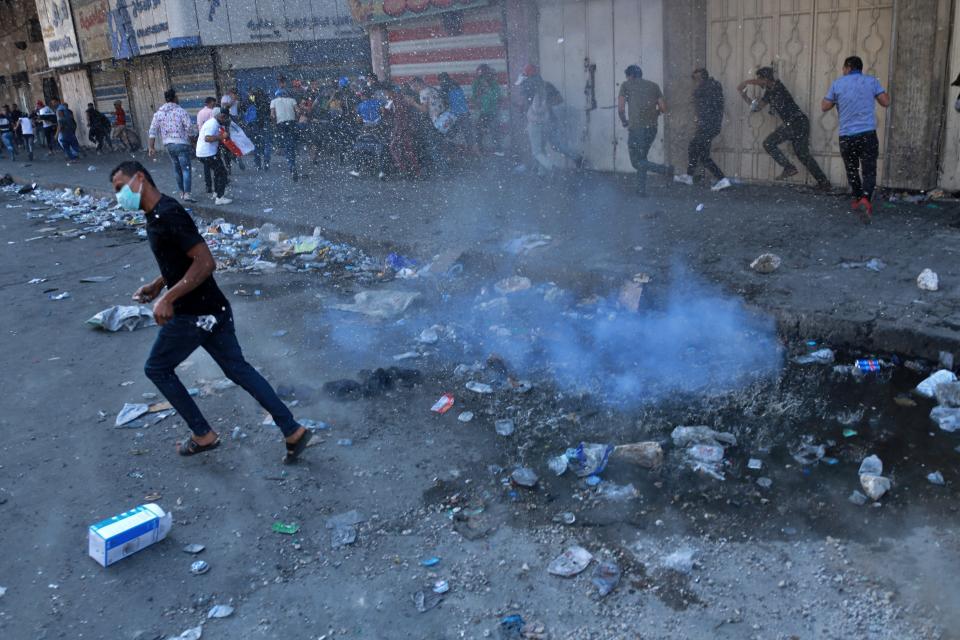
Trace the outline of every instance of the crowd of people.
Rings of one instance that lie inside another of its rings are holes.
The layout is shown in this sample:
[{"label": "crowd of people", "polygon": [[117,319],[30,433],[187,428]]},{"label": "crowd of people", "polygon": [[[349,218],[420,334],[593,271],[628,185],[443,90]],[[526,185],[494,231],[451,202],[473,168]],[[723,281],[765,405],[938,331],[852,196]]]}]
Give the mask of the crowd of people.
[{"label": "crowd of people", "polygon": [[[369,175],[384,179],[391,175],[414,179],[444,173],[464,159],[491,152],[500,155],[502,92],[496,71],[482,63],[474,74],[469,100],[461,85],[445,72],[436,76],[436,87],[417,76],[404,83],[383,82],[373,74],[324,82],[293,80],[278,76],[275,88],[252,87],[242,97],[235,88],[219,98],[209,97],[194,118],[180,106],[176,91],[169,89],[150,123],[148,153],[154,158],[161,145],[171,158],[181,200],[192,202],[192,166],[195,159],[202,165],[205,188],[217,205],[233,202],[225,195],[234,169],[245,170],[244,156],[252,156],[254,170],[268,172],[275,152],[284,156],[287,171],[295,182],[303,176],[306,165],[319,163],[322,156],[333,156],[354,178]],[[644,78],[640,66],[630,65],[620,86],[617,111],[628,136],[629,158],[637,174],[637,194],[646,195],[647,172],[659,173],[676,182],[692,186],[698,179],[697,170],[713,174],[712,190],[720,191],[733,185],[710,156],[711,143],[721,133],[724,116],[723,86],[703,68],[692,71],[695,131],[689,142],[687,171],[678,175],[673,166],[650,161],[647,157],[658,134],[658,119],[669,112],[660,86]],[[876,78],[863,74],[863,60],[853,55],[845,60],[842,76],[834,82],[820,104],[824,112],[838,107],[840,149],[854,200],[851,208],[870,219],[878,153],[875,105],[889,106],[889,96]],[[736,88],[754,113],[768,107],[783,123],[763,141],[763,148],[782,169],[778,179],[787,180],[800,172],[779,147],[789,141],[795,155],[823,191],[833,187],[809,149],[810,121],[771,67],[763,67]],[[540,76],[538,67],[528,64],[517,79],[516,106],[522,113],[526,127],[530,164],[539,176],[548,176],[564,162],[581,168],[584,156],[570,146],[555,109],[563,103],[561,91]],[[27,115],[5,104],[0,115],[0,138],[11,160],[23,149],[32,160],[34,144],[63,150],[68,163],[80,156],[76,118],[66,103],[51,99]],[[89,138],[99,152],[116,149],[135,150],[140,143],[130,128],[121,102],[117,101],[111,119],[89,104],[85,113]],[[751,98],[749,86],[759,87],[762,93]]]}]

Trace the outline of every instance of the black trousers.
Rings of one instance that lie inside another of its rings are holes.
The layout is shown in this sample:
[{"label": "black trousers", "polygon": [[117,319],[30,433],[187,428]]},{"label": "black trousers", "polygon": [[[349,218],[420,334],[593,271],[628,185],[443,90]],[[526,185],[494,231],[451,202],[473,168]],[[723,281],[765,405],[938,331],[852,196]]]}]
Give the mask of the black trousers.
[{"label": "black trousers", "polygon": [[849,184],[856,199],[864,197],[871,200],[876,186],[877,162],[879,151],[879,143],[876,131],[870,131],[850,136],[839,136],[839,142],[840,150]]},{"label": "black trousers", "polygon": [[219,152],[213,156],[200,158],[206,170],[208,170],[212,173],[215,193],[218,198],[222,198],[225,192],[227,181],[227,171]]},{"label": "black trousers", "polygon": [[710,156],[710,150],[713,139],[719,135],[720,130],[712,128],[707,129],[698,127],[688,146],[688,161],[687,174],[692,176],[698,164],[709,170],[719,181],[725,177],[723,173]]},{"label": "black trousers", "polygon": [[763,141],[763,147],[772,158],[780,165],[785,168],[793,168],[792,164],[778,147],[782,142],[790,141],[797,157],[819,184],[825,184],[829,182],[819,165],[812,156],[809,149],[809,120],[805,119],[783,125],[772,133]]}]

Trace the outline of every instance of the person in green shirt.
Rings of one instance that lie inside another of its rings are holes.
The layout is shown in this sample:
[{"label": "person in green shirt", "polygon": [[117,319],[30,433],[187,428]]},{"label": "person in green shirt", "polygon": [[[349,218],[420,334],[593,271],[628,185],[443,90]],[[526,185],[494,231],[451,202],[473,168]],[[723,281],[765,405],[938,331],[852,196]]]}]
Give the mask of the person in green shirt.
[{"label": "person in green shirt", "polygon": [[646,195],[646,175],[648,171],[662,174],[672,180],[674,172],[673,166],[655,163],[648,160],[647,156],[658,132],[658,119],[661,114],[667,114],[667,107],[660,88],[656,83],[643,79],[641,67],[631,64],[625,69],[626,80],[620,86],[618,102],[618,111],[622,125],[628,129],[628,146],[631,164],[637,170],[637,193],[642,196]]},{"label": "person in green shirt", "polygon": [[473,106],[478,114],[477,122],[476,143],[478,148],[483,151],[485,139],[489,138],[494,152],[500,151],[499,132],[499,104],[501,96],[501,87],[493,70],[488,64],[483,64],[478,67],[475,78],[472,84],[472,98]]}]

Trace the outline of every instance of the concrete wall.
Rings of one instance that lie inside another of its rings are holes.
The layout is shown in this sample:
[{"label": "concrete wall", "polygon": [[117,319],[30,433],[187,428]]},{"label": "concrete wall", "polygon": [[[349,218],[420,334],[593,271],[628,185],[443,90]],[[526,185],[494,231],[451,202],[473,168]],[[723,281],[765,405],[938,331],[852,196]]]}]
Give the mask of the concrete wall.
[{"label": "concrete wall", "polygon": [[687,2],[665,2],[663,27],[664,35],[664,67],[671,71],[665,74],[663,88],[670,115],[665,121],[665,156],[667,161],[677,167],[679,172],[687,164],[687,145],[695,130],[692,100],[693,84],[691,76],[693,69],[707,67],[706,54],[707,26],[706,0],[691,0]]},{"label": "concrete wall", "polygon": [[[960,190],[960,114],[954,108],[954,102],[960,98],[960,87],[947,86],[944,90],[942,104],[945,114],[940,155],[940,173],[939,186],[951,190]],[[951,29],[950,50],[946,68],[946,83],[951,83],[960,73],[960,11],[955,7]]]},{"label": "concrete wall", "polygon": [[896,4],[895,25],[896,41],[891,60],[891,79],[889,88],[891,103],[886,155],[886,170],[882,185],[902,189],[929,189],[935,187],[939,179],[938,160],[944,123],[944,93],[948,78],[947,58],[950,29],[951,0],[901,0]]},{"label": "concrete wall", "polygon": [[[32,42],[26,22],[31,18],[37,18],[37,6],[32,0],[14,0],[0,15],[0,76],[4,76],[5,82],[0,88],[0,104],[16,104],[22,109],[33,110],[36,100],[43,100],[42,81],[42,73],[47,67],[44,42]],[[22,73],[27,73],[27,82],[14,82],[15,78],[23,78]],[[22,48],[18,49],[17,42]]]}]

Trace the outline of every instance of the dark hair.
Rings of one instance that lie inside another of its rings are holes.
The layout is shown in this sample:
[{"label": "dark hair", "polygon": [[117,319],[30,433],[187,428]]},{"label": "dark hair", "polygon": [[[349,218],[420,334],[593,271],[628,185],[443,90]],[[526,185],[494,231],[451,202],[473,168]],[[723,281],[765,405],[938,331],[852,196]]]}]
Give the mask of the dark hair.
[{"label": "dark hair", "polygon": [[109,177],[112,182],[115,175],[120,173],[131,178],[135,176],[138,172],[143,173],[144,177],[149,184],[155,188],[157,187],[150,173],[139,161],[132,160],[128,160],[120,163],[112,170]]},{"label": "dark hair", "polygon": [[845,59],[844,63],[844,67],[848,67],[852,70],[861,71],[863,70],[863,62],[861,58],[857,56],[850,56]]},{"label": "dark hair", "polygon": [[204,99],[204,103],[205,105],[216,104],[217,102],[216,98],[211,96],[209,96]]},{"label": "dark hair", "polygon": [[172,88],[164,91],[164,100],[167,102],[175,102],[177,97],[176,91]]},{"label": "dark hair", "polygon": [[771,67],[768,66],[759,68],[756,72],[756,77],[766,80],[775,80],[775,70]]},{"label": "dark hair", "polygon": [[710,77],[708,70],[705,68],[696,68],[693,72],[694,74],[698,74],[704,79],[709,79]]},{"label": "dark hair", "polygon": [[643,75],[642,70],[638,65],[629,65],[625,71],[625,75],[630,78],[635,78],[642,79]]}]

